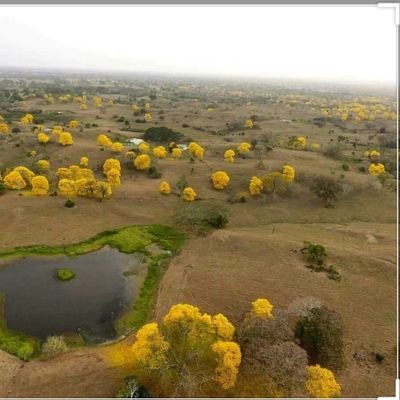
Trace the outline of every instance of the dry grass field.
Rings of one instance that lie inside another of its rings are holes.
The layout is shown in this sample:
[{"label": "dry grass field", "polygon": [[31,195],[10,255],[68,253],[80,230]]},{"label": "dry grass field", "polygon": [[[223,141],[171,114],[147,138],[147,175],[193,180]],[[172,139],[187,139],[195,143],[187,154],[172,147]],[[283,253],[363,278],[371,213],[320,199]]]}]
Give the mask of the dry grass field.
[{"label": "dry grass field", "polygon": [[[54,141],[44,146],[39,145],[30,128],[13,119],[11,127],[20,127],[21,132],[0,136],[0,170],[21,165],[31,168],[38,159],[48,158],[52,167],[49,176],[52,193],[56,190],[56,168],[79,163],[80,157],[87,156],[97,178],[102,178],[102,165],[106,158],[120,158],[122,166],[122,184],[114,190],[112,198],[103,202],[78,197],[74,199],[77,207],[68,210],[63,196],[36,197],[20,195],[19,191],[8,191],[0,197],[0,249],[40,244],[59,245],[78,242],[108,229],[137,224],[155,224],[176,225],[175,215],[182,206],[182,200],[174,195],[162,196],[158,189],[161,181],[166,180],[173,186],[183,174],[198,194],[197,204],[209,202],[225,205],[230,216],[226,228],[199,235],[183,226],[188,237],[182,249],[171,261],[159,287],[154,318],[159,321],[173,304],[187,302],[213,314],[221,312],[236,323],[256,298],[268,298],[277,309],[287,307],[296,299],[311,296],[340,313],[344,321],[346,366],[337,376],[345,397],[362,397],[393,396],[396,371],[396,196],[393,172],[384,184],[375,177],[358,170],[361,165],[368,168],[369,162],[363,155],[366,149],[379,149],[384,159],[396,162],[396,149],[383,147],[378,141],[379,130],[384,127],[387,136],[395,135],[395,122],[380,118],[372,122],[334,124],[328,120],[320,127],[311,121],[320,115],[318,106],[311,106],[301,99],[289,106],[290,97],[269,91],[282,102],[258,101],[252,86],[238,98],[217,85],[202,88],[160,90],[156,100],[151,100],[153,122],[136,124],[130,104],[118,104],[118,94],[102,96],[115,102],[102,113],[92,105],[84,112],[74,103],[42,105],[40,99],[26,99],[24,104],[12,105],[24,112],[39,109],[71,115],[84,128],[69,129],[74,139],[74,145],[62,147]],[[23,362],[0,350],[0,397],[113,397],[129,371],[129,364],[119,367],[107,365],[107,348],[112,345],[78,348],[46,361],[38,360]],[[163,177],[151,180],[146,174],[127,167],[124,154],[113,154],[110,148],[102,150],[95,140],[101,132],[121,141],[139,136],[150,126],[166,126],[182,133],[205,148],[204,162],[191,162],[186,154],[179,160],[156,160],[155,164]],[[248,196],[248,182],[252,176],[280,170],[286,162],[295,168],[296,179],[286,196]],[[340,272],[343,279],[339,282],[328,279],[324,273],[310,272],[300,251],[304,241],[322,244],[328,252],[328,259]],[[333,176],[343,182],[344,192],[333,208],[327,208],[309,189],[309,182],[318,175]],[[253,150],[245,158],[237,157],[233,164],[224,162],[223,153],[243,141],[256,143],[257,151]],[[218,191],[212,188],[209,175],[216,170],[225,170],[231,178],[229,189]],[[287,142],[292,135],[305,136],[308,144],[320,143],[320,150],[288,150]],[[259,116],[258,129],[242,129],[226,132],[227,123],[241,123],[253,115]],[[341,159],[328,158],[324,153],[341,135],[347,138],[341,145]],[[130,121],[130,131],[124,130],[125,124],[117,121],[121,116]],[[376,363],[373,353],[385,354],[384,362]],[[392,104],[394,99],[382,97],[384,104]],[[47,120],[44,125],[51,128],[56,122]],[[345,95],[336,94],[338,101],[344,101]],[[98,127],[85,128],[85,124],[97,124]],[[234,201],[245,194],[245,202]],[[132,343],[132,335],[122,343]],[[210,104],[214,105],[213,111],[206,111]],[[37,156],[27,156],[34,149]],[[7,111],[3,109],[0,114],[6,117]]]}]

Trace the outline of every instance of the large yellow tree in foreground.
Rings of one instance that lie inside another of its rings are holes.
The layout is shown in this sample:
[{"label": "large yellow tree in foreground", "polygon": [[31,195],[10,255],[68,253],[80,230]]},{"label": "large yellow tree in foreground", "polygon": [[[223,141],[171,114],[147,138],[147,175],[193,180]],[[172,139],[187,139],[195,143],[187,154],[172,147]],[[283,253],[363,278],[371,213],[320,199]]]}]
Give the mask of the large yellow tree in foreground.
[{"label": "large yellow tree in foreground", "polygon": [[136,333],[136,342],[132,345],[133,371],[143,385],[147,385],[156,382],[160,392],[159,395],[168,396],[197,396],[207,386],[211,388],[218,386],[222,391],[234,387],[241,359],[241,353],[239,345],[233,341],[234,327],[224,315],[218,314],[213,316],[202,312],[196,307],[188,304],[178,304],[173,306],[160,324],[151,323],[144,326]]}]

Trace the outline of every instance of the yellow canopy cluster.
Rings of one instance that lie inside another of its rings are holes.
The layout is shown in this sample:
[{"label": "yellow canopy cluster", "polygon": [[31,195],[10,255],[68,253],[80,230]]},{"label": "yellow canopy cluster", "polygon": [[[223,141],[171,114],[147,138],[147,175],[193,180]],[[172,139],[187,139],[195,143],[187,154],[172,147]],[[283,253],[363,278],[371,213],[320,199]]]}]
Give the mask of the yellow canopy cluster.
[{"label": "yellow canopy cluster", "polygon": [[255,196],[260,194],[263,188],[263,184],[262,180],[258,177],[257,176],[253,176],[250,181],[249,186],[249,191],[251,195]]},{"label": "yellow canopy cluster", "polygon": [[191,142],[188,147],[191,155],[199,159],[199,160],[203,160],[205,151],[203,147],[201,147],[198,143],[194,142]]},{"label": "yellow canopy cluster", "polygon": [[118,142],[114,142],[112,145],[112,151],[118,153],[122,151],[124,147],[122,143]]},{"label": "yellow canopy cluster", "polygon": [[160,183],[159,189],[160,193],[165,194],[169,194],[171,193],[171,189],[169,183],[165,181],[164,181]]},{"label": "yellow canopy cluster", "polygon": [[385,168],[383,164],[379,163],[371,163],[369,166],[368,170],[370,174],[374,176],[378,176],[383,173],[385,172]]},{"label": "yellow canopy cluster", "polygon": [[306,388],[310,396],[317,398],[330,398],[339,396],[341,392],[341,387],[336,381],[333,373],[329,370],[318,365],[306,367],[307,373],[307,379],[305,383]]},{"label": "yellow canopy cluster", "polygon": [[249,129],[253,128],[254,124],[252,120],[251,119],[247,119],[246,121],[245,119],[244,126],[245,128]]},{"label": "yellow canopy cluster", "polygon": [[153,149],[153,155],[158,158],[162,159],[167,157],[168,154],[166,148],[163,146],[158,146],[154,148]]},{"label": "yellow canopy cluster", "polygon": [[83,167],[88,167],[89,165],[89,161],[88,157],[82,156],[80,159],[80,166]]},{"label": "yellow canopy cluster", "polygon": [[71,145],[73,144],[73,138],[71,134],[71,133],[63,131],[59,133],[59,142],[62,146]]},{"label": "yellow canopy cluster", "polygon": [[26,114],[25,116],[20,119],[20,122],[24,124],[32,124],[34,118],[32,114]]},{"label": "yellow canopy cluster", "polygon": [[49,190],[49,183],[46,177],[38,175],[34,177],[31,179],[32,190],[35,195],[41,195],[39,196],[47,195],[47,194]]},{"label": "yellow canopy cluster", "polygon": [[226,172],[222,171],[216,171],[218,172],[214,172],[211,176],[211,180],[215,189],[221,190],[223,189],[229,184],[230,178]]},{"label": "yellow canopy cluster", "polygon": [[112,142],[110,138],[106,135],[104,134],[100,134],[97,138],[97,143],[102,146],[105,147],[110,147],[112,146]]},{"label": "yellow canopy cluster", "polygon": [[49,161],[41,159],[43,160],[37,160],[37,165],[40,171],[45,172],[49,171],[50,167],[50,165]]},{"label": "yellow canopy cluster", "polygon": [[50,141],[50,137],[44,133],[42,133],[42,132],[38,134],[37,138],[39,143],[41,144],[45,144],[49,142]]},{"label": "yellow canopy cluster", "polygon": [[178,147],[176,147],[172,149],[171,154],[173,159],[179,159],[182,155],[182,150]]},{"label": "yellow canopy cluster", "polygon": [[134,165],[137,170],[147,170],[149,169],[151,164],[151,160],[149,156],[146,154],[140,154],[142,155],[138,155],[134,160]]},{"label": "yellow canopy cluster", "polygon": [[78,127],[79,125],[78,121],[74,120],[71,120],[68,124],[68,128],[74,129]]},{"label": "yellow canopy cluster", "polygon": [[9,127],[7,123],[3,122],[1,123],[0,124],[0,133],[4,133],[5,134],[9,133]]},{"label": "yellow canopy cluster", "polygon": [[234,150],[230,149],[229,149],[224,152],[224,160],[227,162],[233,163],[234,161],[235,154]]},{"label": "yellow canopy cluster", "polygon": [[140,153],[144,154],[148,154],[150,151],[150,146],[149,144],[145,142],[141,142],[138,146],[138,148],[140,152]]},{"label": "yellow canopy cluster", "polygon": [[238,145],[238,150],[241,155],[245,155],[246,154],[250,151],[251,147],[252,147],[250,143],[244,142],[243,142]]},{"label": "yellow canopy cluster", "polygon": [[182,191],[182,195],[181,196],[184,201],[191,202],[195,200],[197,196],[197,195],[193,188],[189,187],[187,187]]},{"label": "yellow canopy cluster", "polygon": [[20,166],[15,168],[4,177],[4,182],[6,186],[10,189],[15,190],[21,190],[29,186],[30,188],[32,179],[36,175],[32,171],[27,168],[23,166]]},{"label": "yellow canopy cluster", "polygon": [[273,305],[266,299],[260,298],[251,303],[252,305],[251,313],[255,316],[258,317],[265,317],[269,319],[273,319],[272,308],[273,310]]},{"label": "yellow canopy cluster", "polygon": [[293,182],[295,178],[295,171],[293,167],[287,164],[283,166],[282,173],[283,177],[289,182]]}]

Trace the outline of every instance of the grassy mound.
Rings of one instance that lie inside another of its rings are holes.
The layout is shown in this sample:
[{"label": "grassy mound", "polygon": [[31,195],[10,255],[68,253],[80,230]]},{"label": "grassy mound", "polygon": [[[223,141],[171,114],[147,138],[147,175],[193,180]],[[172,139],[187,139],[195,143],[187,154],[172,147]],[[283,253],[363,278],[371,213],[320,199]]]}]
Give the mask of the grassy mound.
[{"label": "grassy mound", "polygon": [[58,269],[57,272],[57,278],[61,281],[68,281],[73,279],[76,275],[74,272],[68,269],[64,268],[65,269]]}]

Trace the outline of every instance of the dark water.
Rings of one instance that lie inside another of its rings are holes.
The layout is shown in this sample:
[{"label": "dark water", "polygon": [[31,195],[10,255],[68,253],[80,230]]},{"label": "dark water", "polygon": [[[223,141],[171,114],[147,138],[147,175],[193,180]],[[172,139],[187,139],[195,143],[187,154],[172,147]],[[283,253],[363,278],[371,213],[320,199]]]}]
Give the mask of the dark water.
[{"label": "dark water", "polygon": [[[69,332],[78,332],[89,342],[97,343],[114,338],[113,320],[126,311],[137,295],[145,273],[145,268],[134,255],[125,254],[109,248],[104,248],[98,251],[75,257],[62,256],[46,257],[35,256],[19,259],[0,265],[0,293],[5,294],[4,316],[9,328],[42,338],[51,335]],[[75,279],[65,282],[59,281],[55,275],[58,268],[67,268],[76,273]],[[123,276],[126,271],[132,272],[129,276]]]}]

